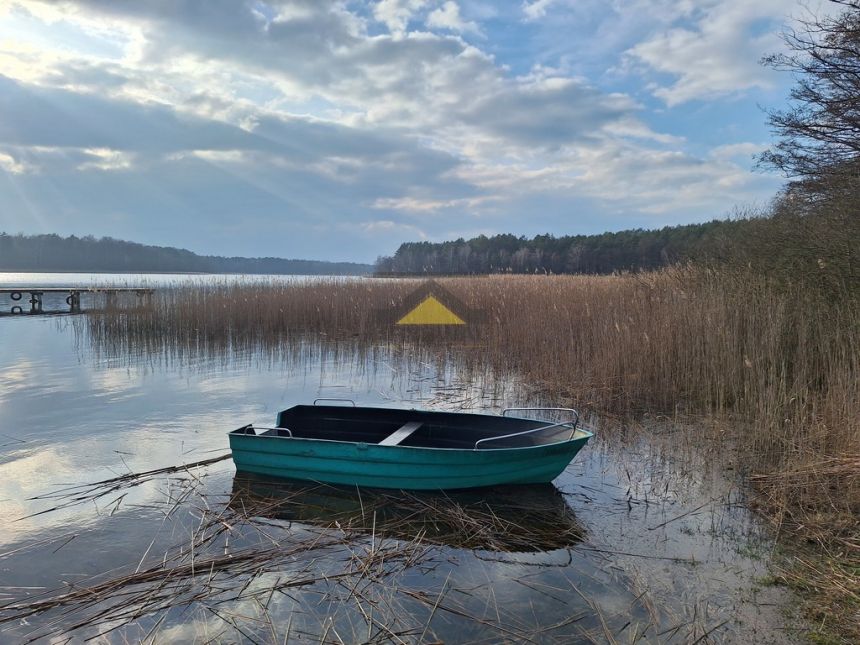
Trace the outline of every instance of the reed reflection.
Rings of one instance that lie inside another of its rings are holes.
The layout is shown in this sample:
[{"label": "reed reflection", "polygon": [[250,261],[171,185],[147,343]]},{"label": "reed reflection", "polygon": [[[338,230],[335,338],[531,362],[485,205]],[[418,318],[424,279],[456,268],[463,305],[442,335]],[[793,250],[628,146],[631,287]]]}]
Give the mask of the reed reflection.
[{"label": "reed reflection", "polygon": [[264,518],[324,528],[337,527],[344,531],[362,533],[380,538],[423,542],[447,547],[510,553],[536,553],[573,547],[584,539],[585,533],[563,496],[552,484],[514,486],[447,492],[377,490],[286,480],[238,472],[234,479],[230,507],[248,517]]}]

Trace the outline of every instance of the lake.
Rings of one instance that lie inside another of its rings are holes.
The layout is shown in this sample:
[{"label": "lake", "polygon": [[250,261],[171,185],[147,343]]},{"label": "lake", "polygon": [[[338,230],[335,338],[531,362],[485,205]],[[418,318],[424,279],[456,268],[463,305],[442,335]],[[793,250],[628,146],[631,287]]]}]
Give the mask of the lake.
[{"label": "lake", "polygon": [[[127,354],[90,336],[83,316],[10,316],[0,320],[0,613],[3,641],[101,638],[101,642],[559,642],[787,642],[785,590],[765,584],[773,543],[721,456],[730,449],[706,429],[683,428],[667,419],[646,419],[631,425],[590,416],[598,435],[552,485],[444,495],[364,491],[238,476],[229,458],[226,432],[247,423],[272,424],[278,410],[319,397],[346,397],[364,404],[484,411],[542,402],[514,379],[464,373],[455,361],[380,345],[370,348],[311,337],[293,338],[284,349],[246,347],[197,353],[185,346]],[[134,276],[162,286],[187,277]]]},{"label": "lake", "polygon": [[320,279],[333,280],[356,279],[356,276],[317,276],[250,274],[236,275],[232,274],[136,273],[44,273],[0,272],[0,287],[6,288],[23,287],[104,287],[108,286],[132,288],[174,287],[186,284],[208,284],[239,281],[264,282],[288,282],[298,280]]},{"label": "lake", "polygon": [[[58,288],[97,288],[142,289],[173,289],[185,286],[208,286],[230,283],[283,284],[321,280],[332,282],[362,279],[358,276],[327,276],[248,274],[157,273],[63,273],[53,272],[37,273],[15,272],[0,272],[0,289],[29,288],[39,289]],[[25,291],[13,299],[9,293],[0,294],[0,316],[15,315],[27,315],[30,311],[30,294]],[[68,292],[46,293],[41,297],[43,312],[48,313],[69,313]],[[105,294],[83,292],[80,296],[80,305],[83,310],[103,308],[106,304]],[[128,306],[140,301],[140,295],[133,293],[123,293],[118,296],[117,303]]]}]

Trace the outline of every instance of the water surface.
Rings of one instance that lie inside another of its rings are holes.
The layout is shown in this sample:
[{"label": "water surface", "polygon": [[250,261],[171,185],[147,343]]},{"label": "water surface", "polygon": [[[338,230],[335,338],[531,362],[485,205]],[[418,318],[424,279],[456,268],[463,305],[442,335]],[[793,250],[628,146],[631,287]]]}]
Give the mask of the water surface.
[{"label": "water surface", "polygon": [[[288,348],[213,354],[171,353],[124,355],[91,344],[81,317],[33,317],[0,319],[0,617],[5,641],[66,635],[81,641],[100,634],[104,642],[138,641],[341,642],[787,642],[782,591],[762,585],[772,544],[720,457],[727,448],[708,430],[681,428],[666,421],[632,429],[592,419],[598,435],[552,485],[458,495],[365,492],[237,477],[230,460],[154,476],[106,489],[68,487],[223,456],[228,450],[226,432],[248,422],[271,424],[278,410],[319,397],[348,397],[365,404],[487,411],[535,402],[521,383],[463,372],[453,360],[380,346],[368,347],[295,339]],[[115,581],[170,565],[174,573],[126,585]],[[107,598],[75,597],[75,590],[115,584]],[[39,597],[49,602],[25,616]]]},{"label": "water surface", "polygon": [[[0,272],[0,289],[84,289],[80,296],[80,311],[105,309],[108,305],[108,297],[102,293],[88,293],[86,289],[120,289],[124,290],[177,289],[186,286],[210,286],[248,283],[272,285],[320,280],[337,281],[362,279],[357,276],[324,276],[265,274],[146,273],[4,272]],[[30,292],[22,291],[17,294],[0,292],[0,317],[28,315],[33,311]],[[41,314],[69,314],[70,310],[69,292],[48,293],[41,294]],[[132,307],[145,301],[145,294],[132,292],[120,293],[111,300],[111,306]]]},{"label": "water surface", "polygon": [[272,274],[215,274],[193,273],[97,273],[75,272],[0,272],[0,287],[6,288],[23,287],[104,287],[108,286],[134,288],[175,287],[190,283],[199,285],[210,284],[220,284],[226,282],[251,282],[284,283],[299,280],[328,279],[356,279],[356,276],[315,276]]}]

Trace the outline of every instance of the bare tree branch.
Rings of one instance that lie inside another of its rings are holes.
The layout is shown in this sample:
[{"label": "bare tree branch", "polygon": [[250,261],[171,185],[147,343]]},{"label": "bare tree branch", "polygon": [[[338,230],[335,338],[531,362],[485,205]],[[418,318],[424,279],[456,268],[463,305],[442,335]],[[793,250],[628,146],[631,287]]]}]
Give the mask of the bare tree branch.
[{"label": "bare tree branch", "polygon": [[779,142],[759,157],[759,164],[781,170],[790,178],[809,187],[833,185],[833,177],[842,176],[857,179],[860,166],[860,0],[830,0],[845,8],[839,15],[802,20],[799,28],[786,30],[782,37],[791,51],[767,56],[761,61],[767,66],[794,74],[797,82],[790,92],[791,105],[787,109],[768,112],[769,122]]}]

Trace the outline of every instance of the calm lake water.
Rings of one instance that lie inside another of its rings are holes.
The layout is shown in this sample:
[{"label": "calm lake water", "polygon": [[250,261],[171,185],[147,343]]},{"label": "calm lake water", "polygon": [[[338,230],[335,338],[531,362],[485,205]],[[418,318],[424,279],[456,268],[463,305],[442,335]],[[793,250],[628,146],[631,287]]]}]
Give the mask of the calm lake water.
[{"label": "calm lake water", "polygon": [[[191,285],[198,286],[242,283],[284,284],[319,280],[336,281],[364,279],[358,276],[318,276],[296,275],[244,274],[120,273],[31,273],[0,272],[0,289],[30,288],[37,289],[66,288],[171,289]],[[30,292],[20,292],[20,297],[13,298],[11,293],[0,293],[0,317],[12,315],[27,315],[31,312]],[[67,299],[69,292],[53,293],[42,294],[42,310],[47,314],[68,313],[71,304]],[[80,305],[83,310],[99,309],[106,307],[106,295],[99,293],[89,293],[85,291],[80,294]],[[143,294],[120,293],[116,304],[127,306],[140,302]]]},{"label": "calm lake water", "polygon": [[27,287],[104,287],[108,286],[134,288],[171,287],[186,284],[218,284],[227,281],[282,282],[313,279],[355,279],[355,276],[315,276],[252,274],[242,275],[231,274],[121,273],[31,273],[0,272],[0,288]]},{"label": "calm lake water", "polygon": [[297,338],[288,349],[199,356],[186,351],[122,356],[89,340],[84,316],[9,316],[0,323],[0,642],[18,642],[33,638],[81,641],[98,636],[101,642],[555,642],[786,642],[783,591],[758,583],[766,574],[771,544],[719,457],[726,448],[704,431],[685,431],[665,421],[642,428],[621,427],[591,419],[599,435],[552,485],[482,492],[471,496],[365,492],[237,477],[231,460],[89,488],[79,486],[122,476],[212,459],[228,453],[227,431],[247,423],[271,424],[278,410],[319,397],[348,397],[365,404],[487,411],[532,402],[520,383],[461,373],[453,362],[380,347],[364,348]]}]

